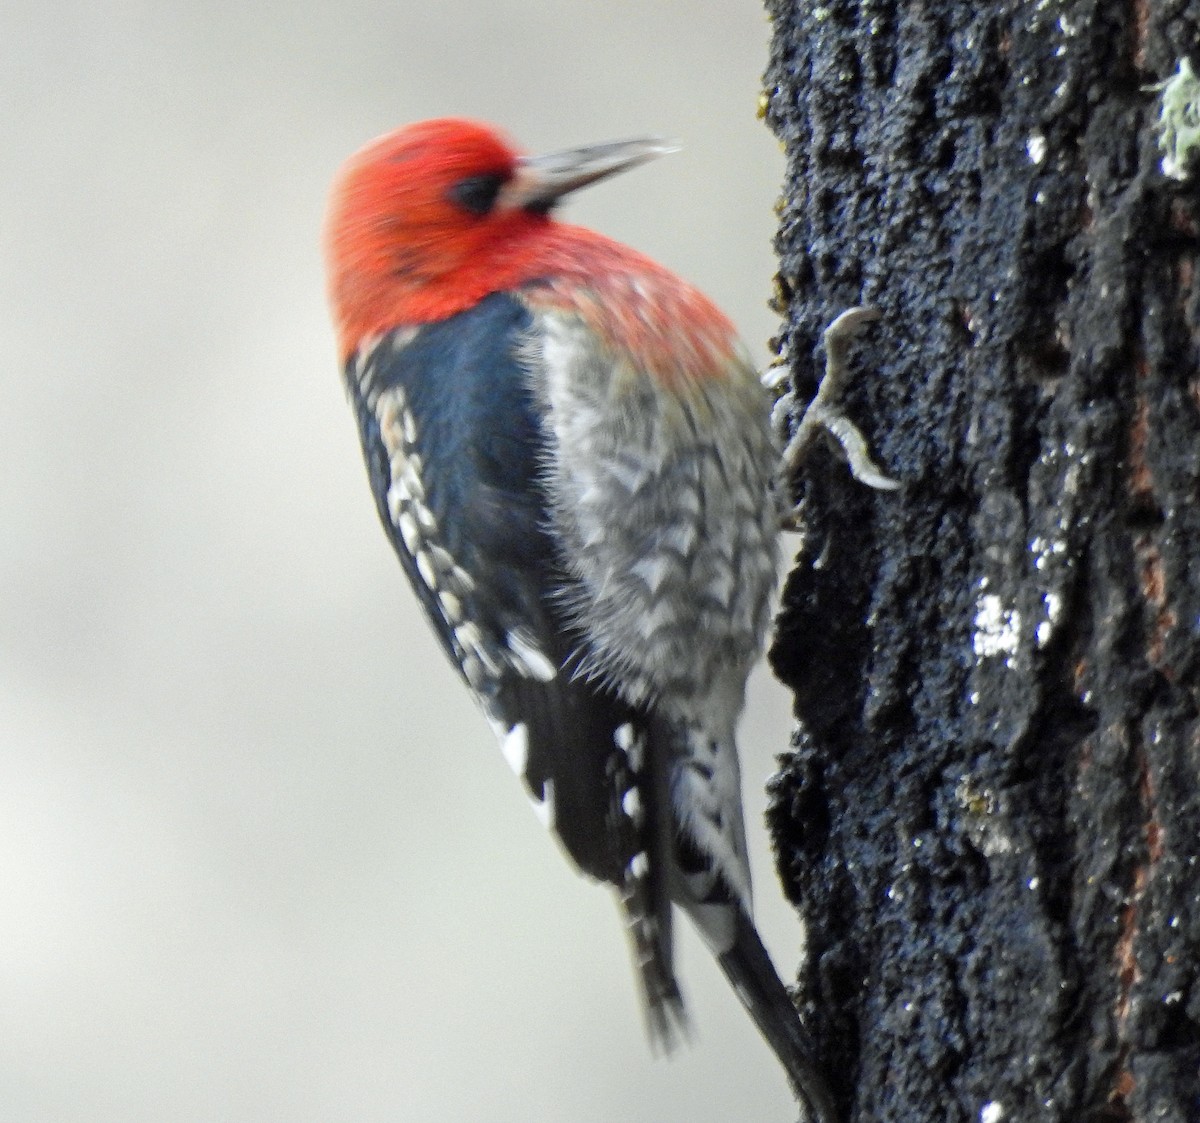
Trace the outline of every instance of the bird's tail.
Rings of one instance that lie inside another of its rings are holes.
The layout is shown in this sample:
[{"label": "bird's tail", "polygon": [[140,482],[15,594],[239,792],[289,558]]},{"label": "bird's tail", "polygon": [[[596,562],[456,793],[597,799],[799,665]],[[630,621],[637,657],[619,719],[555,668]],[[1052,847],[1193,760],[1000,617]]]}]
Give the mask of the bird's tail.
[{"label": "bird's tail", "polygon": [[632,771],[620,786],[626,789],[621,798],[623,818],[633,828],[628,855],[620,875],[614,879],[633,955],[635,970],[641,989],[646,1027],[652,1050],[657,1054],[668,1054],[691,1037],[686,1009],[674,972],[673,939],[673,908],[669,889],[672,829],[668,790],[669,762],[651,750],[652,728],[637,722],[629,726],[629,742],[623,746]]},{"label": "bird's tail", "polygon": [[832,1095],[822,1074],[816,1065],[814,1045],[752,922],[739,908],[734,944],[718,957],[718,961],[738,996],[787,1072],[791,1083],[806,1110],[808,1123],[837,1123],[838,1117]]},{"label": "bird's tail", "polygon": [[685,1006],[674,972],[670,904],[664,901],[660,910],[647,892],[651,887],[642,879],[628,879],[618,892],[634,960],[635,971],[641,987],[646,1028],[652,1049],[656,1054],[668,1054],[690,1037],[689,1023]]}]

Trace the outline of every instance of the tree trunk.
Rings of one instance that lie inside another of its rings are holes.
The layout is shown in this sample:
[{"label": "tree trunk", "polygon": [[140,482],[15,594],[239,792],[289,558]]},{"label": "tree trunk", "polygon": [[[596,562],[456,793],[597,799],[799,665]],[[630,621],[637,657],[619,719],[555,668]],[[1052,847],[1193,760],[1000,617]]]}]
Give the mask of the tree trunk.
[{"label": "tree trunk", "polygon": [[772,665],[796,695],[797,733],[774,786],[771,819],[784,886],[808,923],[800,995],[847,1119],[859,1121],[1200,1121],[1200,374],[1200,304],[1194,272],[1200,225],[1200,160],[1190,158],[1200,121],[1185,54],[1200,47],[1200,2],[1017,3],[775,0],[768,117],[790,156],[779,234],[781,346],[803,400],[817,385],[820,331],[842,309],[868,302],[884,313],[857,344],[855,373],[841,402],[901,491],[874,492],[851,480],[832,443],[810,456],[797,492],[806,529],[786,590]]}]

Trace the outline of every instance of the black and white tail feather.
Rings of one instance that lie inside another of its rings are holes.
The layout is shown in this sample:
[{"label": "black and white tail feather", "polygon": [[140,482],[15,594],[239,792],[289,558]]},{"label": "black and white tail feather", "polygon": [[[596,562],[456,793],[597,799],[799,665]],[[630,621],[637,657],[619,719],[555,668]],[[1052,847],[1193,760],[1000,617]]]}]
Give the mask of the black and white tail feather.
[{"label": "black and white tail feather", "polygon": [[[651,755],[665,774],[658,787],[669,796],[665,808],[670,821],[657,860],[666,868],[671,899],[690,916],[748,1013],[779,1059],[811,1123],[833,1123],[838,1118],[831,1093],[813,1059],[817,1050],[751,919],[750,876],[739,797],[729,798],[738,788],[737,759],[732,737],[722,743],[694,730],[681,730],[660,719],[651,725],[651,738],[657,742]],[[698,821],[697,808],[707,822]]]},{"label": "black and white tail feather", "polygon": [[668,1054],[691,1036],[685,1004],[674,971],[673,915],[665,856],[669,851],[671,834],[666,771],[648,743],[650,729],[646,722],[637,719],[618,728],[615,740],[627,766],[627,791],[622,800],[622,813],[634,829],[630,836],[633,843],[617,886],[618,899],[631,947],[649,1041],[655,1054]]}]

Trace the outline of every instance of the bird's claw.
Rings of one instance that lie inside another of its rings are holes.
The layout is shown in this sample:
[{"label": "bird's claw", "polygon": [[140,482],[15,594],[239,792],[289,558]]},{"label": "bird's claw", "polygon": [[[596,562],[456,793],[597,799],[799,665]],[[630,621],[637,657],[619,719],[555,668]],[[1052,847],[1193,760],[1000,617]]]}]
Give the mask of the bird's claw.
[{"label": "bird's claw", "polygon": [[[805,409],[783,453],[781,474],[784,484],[789,486],[810,451],[819,431],[824,430],[839,444],[845,454],[851,474],[860,482],[877,490],[896,490],[900,483],[887,476],[872,458],[867,441],[854,423],[830,403],[837,398],[849,374],[849,350],[854,339],[863,326],[880,318],[879,309],[868,306],[855,306],[841,313],[824,331],[823,340],[826,357],[825,371],[815,396]],[[795,403],[793,391],[786,391],[778,398],[771,417],[778,430],[785,433]],[[769,389],[778,390],[786,380],[787,368],[782,364],[768,370],[762,380]],[[796,529],[797,513],[791,510],[784,518],[783,524],[786,529]]]}]

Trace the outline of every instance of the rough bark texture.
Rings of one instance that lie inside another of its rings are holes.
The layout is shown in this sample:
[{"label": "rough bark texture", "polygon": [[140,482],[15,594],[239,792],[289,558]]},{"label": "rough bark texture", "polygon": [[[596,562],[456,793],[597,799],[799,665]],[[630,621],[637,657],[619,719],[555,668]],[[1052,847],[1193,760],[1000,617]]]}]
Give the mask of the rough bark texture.
[{"label": "rough bark texture", "polygon": [[803,399],[816,386],[820,329],[846,306],[871,302],[884,313],[858,346],[857,375],[843,402],[902,491],[876,494],[851,481],[832,446],[811,458],[797,494],[808,529],[786,591],[773,665],[796,694],[797,734],[774,787],[771,817],[785,886],[809,925],[800,992],[847,1119],[866,1121],[1200,1120],[1200,296],[1194,274],[1200,224],[1200,162],[1183,181],[1163,176],[1158,143],[1160,92],[1145,88],[1170,76],[1187,53],[1200,62],[1200,2],[1034,3],[776,0],[767,117],[790,154],[779,236],[781,341]]}]

